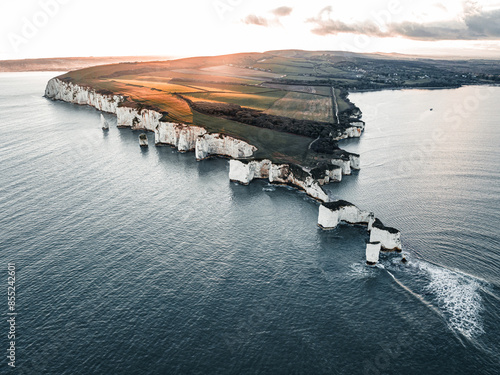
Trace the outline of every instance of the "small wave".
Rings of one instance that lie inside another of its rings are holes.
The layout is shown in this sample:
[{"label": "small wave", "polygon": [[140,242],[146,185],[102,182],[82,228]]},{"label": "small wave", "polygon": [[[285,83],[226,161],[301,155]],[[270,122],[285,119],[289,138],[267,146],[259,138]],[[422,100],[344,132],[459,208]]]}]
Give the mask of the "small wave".
[{"label": "small wave", "polygon": [[348,273],[349,276],[354,279],[361,279],[369,277],[375,277],[376,275],[375,268],[383,268],[380,264],[376,264],[378,265],[374,267],[369,267],[363,262],[358,262],[350,265],[350,269]]},{"label": "small wave", "polygon": [[271,192],[276,190],[276,187],[271,185],[266,185],[268,186],[264,186],[262,189],[262,190],[267,192]]}]

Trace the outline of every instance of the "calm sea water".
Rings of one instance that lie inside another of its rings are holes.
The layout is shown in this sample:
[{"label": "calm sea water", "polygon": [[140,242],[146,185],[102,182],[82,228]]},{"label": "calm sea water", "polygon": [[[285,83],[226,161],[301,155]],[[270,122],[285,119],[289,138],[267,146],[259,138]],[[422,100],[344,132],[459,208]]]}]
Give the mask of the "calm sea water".
[{"label": "calm sea water", "polygon": [[[17,270],[16,366],[19,374],[495,374],[500,372],[500,246],[499,241],[500,113],[500,88],[468,88],[434,91],[401,91],[355,94],[351,98],[364,111],[368,126],[361,140],[345,142],[345,147],[362,154],[362,171],[329,188],[330,193],[376,212],[385,224],[401,228],[409,263],[402,266],[399,255],[386,255],[377,268],[364,266],[364,249],[368,236],[364,228],[345,226],[327,232],[316,228],[318,204],[297,191],[257,181],[245,187],[228,182],[228,160],[218,159],[196,162],[192,153],[181,154],[168,147],[139,149],[138,132],[115,128],[113,115],[105,115],[112,125],[109,133],[101,132],[97,110],[43,99],[44,84],[57,73],[0,74],[0,265],[6,294],[7,262],[15,262]],[[456,126],[450,119],[455,105],[468,107]],[[8,324],[4,321],[0,342],[6,350]],[[0,373],[10,373],[5,357],[0,365]],[[1,309],[6,317],[7,299]]]}]

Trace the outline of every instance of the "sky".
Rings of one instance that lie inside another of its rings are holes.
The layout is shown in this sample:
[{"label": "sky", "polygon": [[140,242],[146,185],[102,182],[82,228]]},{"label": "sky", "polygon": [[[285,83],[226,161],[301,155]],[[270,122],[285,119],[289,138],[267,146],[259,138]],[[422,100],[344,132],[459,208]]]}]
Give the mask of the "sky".
[{"label": "sky", "polygon": [[0,60],[11,59],[51,57],[112,56],[144,56],[148,55],[176,57],[223,54],[241,52],[260,52],[279,49],[331,50],[414,54],[436,56],[455,56],[500,58],[500,0],[455,0],[447,1],[425,0],[239,0],[130,1],[99,0],[1,0],[0,5]]}]

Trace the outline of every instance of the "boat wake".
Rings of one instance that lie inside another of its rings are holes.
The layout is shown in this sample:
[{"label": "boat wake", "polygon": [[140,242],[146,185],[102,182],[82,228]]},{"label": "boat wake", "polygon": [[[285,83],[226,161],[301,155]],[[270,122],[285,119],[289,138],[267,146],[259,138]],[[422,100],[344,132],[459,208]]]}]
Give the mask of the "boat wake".
[{"label": "boat wake", "polygon": [[440,267],[424,262],[420,262],[420,268],[428,273],[430,281],[425,290],[435,295],[440,309],[445,313],[449,327],[470,339],[478,336],[484,333],[483,324],[481,316],[483,305],[480,293],[481,287],[481,282],[471,276],[465,275]]},{"label": "boat wake", "polygon": [[[475,339],[484,333],[482,314],[484,306],[480,292],[485,288],[485,282],[472,276],[421,260],[415,260],[411,259],[406,266],[402,267],[394,262],[385,262],[381,265],[395,281],[401,287],[418,299],[444,319],[450,330],[459,334],[469,340]],[[412,286],[411,288],[406,285],[406,278]],[[401,280],[405,280],[404,284]]]}]

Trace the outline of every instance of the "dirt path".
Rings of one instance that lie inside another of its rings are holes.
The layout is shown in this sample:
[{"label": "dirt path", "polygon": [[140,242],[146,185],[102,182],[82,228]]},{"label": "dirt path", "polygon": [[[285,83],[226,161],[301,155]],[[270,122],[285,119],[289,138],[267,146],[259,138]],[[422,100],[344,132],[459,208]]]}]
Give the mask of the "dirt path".
[{"label": "dirt path", "polygon": [[335,124],[339,124],[338,109],[337,98],[336,100],[335,90],[333,86],[331,86],[330,89],[331,92],[332,106],[333,119]]}]

